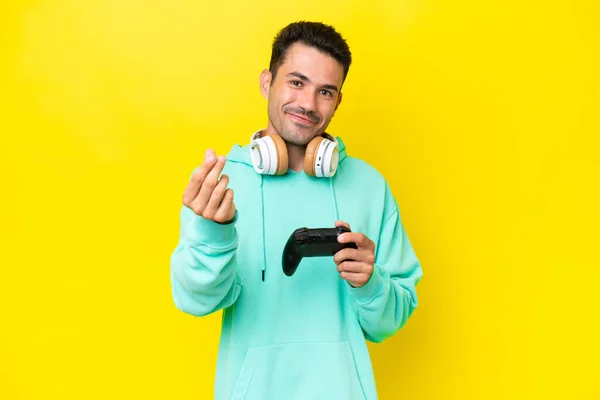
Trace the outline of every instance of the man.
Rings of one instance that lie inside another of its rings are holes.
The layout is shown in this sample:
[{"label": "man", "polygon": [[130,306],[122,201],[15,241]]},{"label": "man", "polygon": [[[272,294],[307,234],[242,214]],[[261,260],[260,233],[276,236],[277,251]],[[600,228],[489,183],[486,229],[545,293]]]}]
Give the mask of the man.
[{"label": "man", "polygon": [[[260,90],[268,102],[268,123],[266,129],[255,132],[249,145],[233,146],[226,158],[209,149],[201,166],[194,171],[183,195],[180,240],[171,258],[171,278],[174,303],[182,311],[199,317],[223,309],[222,329],[215,385],[215,399],[345,399],[377,399],[376,387],[366,341],[379,342],[391,336],[404,325],[417,305],[416,285],[422,276],[422,270],[401,222],[398,206],[384,178],[371,165],[348,155],[341,137],[326,136],[326,130],[342,99],[341,90],[351,64],[351,54],[345,41],[332,27],[319,23],[300,22],[291,24],[278,33],[273,44],[270,68],[260,74]],[[324,228],[335,226],[351,227],[352,232],[340,235],[339,242],[356,242],[357,249],[346,248],[329,257],[304,258],[293,276],[282,273],[282,251],[292,232],[299,227]]]}]

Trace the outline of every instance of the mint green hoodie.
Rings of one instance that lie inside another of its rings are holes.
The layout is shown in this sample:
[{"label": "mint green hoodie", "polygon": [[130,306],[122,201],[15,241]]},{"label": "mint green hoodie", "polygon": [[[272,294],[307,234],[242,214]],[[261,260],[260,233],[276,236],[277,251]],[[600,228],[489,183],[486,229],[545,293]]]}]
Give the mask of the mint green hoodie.
[{"label": "mint green hoodie", "polygon": [[[215,399],[278,400],[342,399],[346,400],[377,399],[377,391],[366,340],[380,342],[391,336],[405,324],[417,305],[416,285],[422,276],[421,267],[402,224],[398,206],[384,178],[372,167],[363,161],[347,155],[343,141],[338,137],[340,148],[340,163],[334,178],[317,178],[291,170],[280,176],[257,175],[252,166],[248,146],[235,145],[228,154],[223,173],[228,175],[235,194],[236,216],[232,223],[224,225],[197,216],[184,205],[181,210],[181,231],[179,241],[171,257],[172,297],[177,308],[194,316],[203,316],[223,309],[222,328],[215,382]],[[294,275],[288,278],[282,271],[282,250],[291,233],[298,227],[320,228],[332,227],[338,219],[349,223],[353,231],[363,233],[376,244],[376,258],[374,272],[365,286],[356,289],[340,278],[332,257],[313,257],[303,259]]]}]

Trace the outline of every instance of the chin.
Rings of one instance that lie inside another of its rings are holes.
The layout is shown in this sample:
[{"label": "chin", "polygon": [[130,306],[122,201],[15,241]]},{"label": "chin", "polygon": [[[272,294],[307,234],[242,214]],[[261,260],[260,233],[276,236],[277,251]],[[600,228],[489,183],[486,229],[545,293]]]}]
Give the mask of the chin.
[{"label": "chin", "polygon": [[282,138],[289,143],[298,146],[305,146],[317,135],[313,132],[308,133],[300,133],[295,131],[291,132],[287,131],[285,135],[282,135]]}]

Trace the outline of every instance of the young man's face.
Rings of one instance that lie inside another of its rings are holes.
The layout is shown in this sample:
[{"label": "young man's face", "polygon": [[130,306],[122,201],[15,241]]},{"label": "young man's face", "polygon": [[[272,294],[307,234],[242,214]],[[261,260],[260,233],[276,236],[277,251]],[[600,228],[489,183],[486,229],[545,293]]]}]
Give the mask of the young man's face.
[{"label": "young man's face", "polygon": [[268,108],[269,126],[266,132],[279,134],[284,140],[292,144],[300,146],[306,145],[311,139],[322,134],[329,124],[341,100],[341,89],[344,71],[342,65],[332,57],[312,47],[297,43],[289,48],[284,62],[279,68],[276,74],[275,81],[271,82],[272,77],[269,71],[263,71],[261,75],[261,92],[268,101]]}]

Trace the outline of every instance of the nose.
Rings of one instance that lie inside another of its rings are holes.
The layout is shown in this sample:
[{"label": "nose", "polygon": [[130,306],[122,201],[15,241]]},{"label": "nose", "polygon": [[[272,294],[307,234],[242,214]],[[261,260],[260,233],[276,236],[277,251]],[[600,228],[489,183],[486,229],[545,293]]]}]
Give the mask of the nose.
[{"label": "nose", "polygon": [[303,90],[298,99],[298,106],[304,109],[307,113],[316,111],[316,97],[315,93],[309,90]]}]

